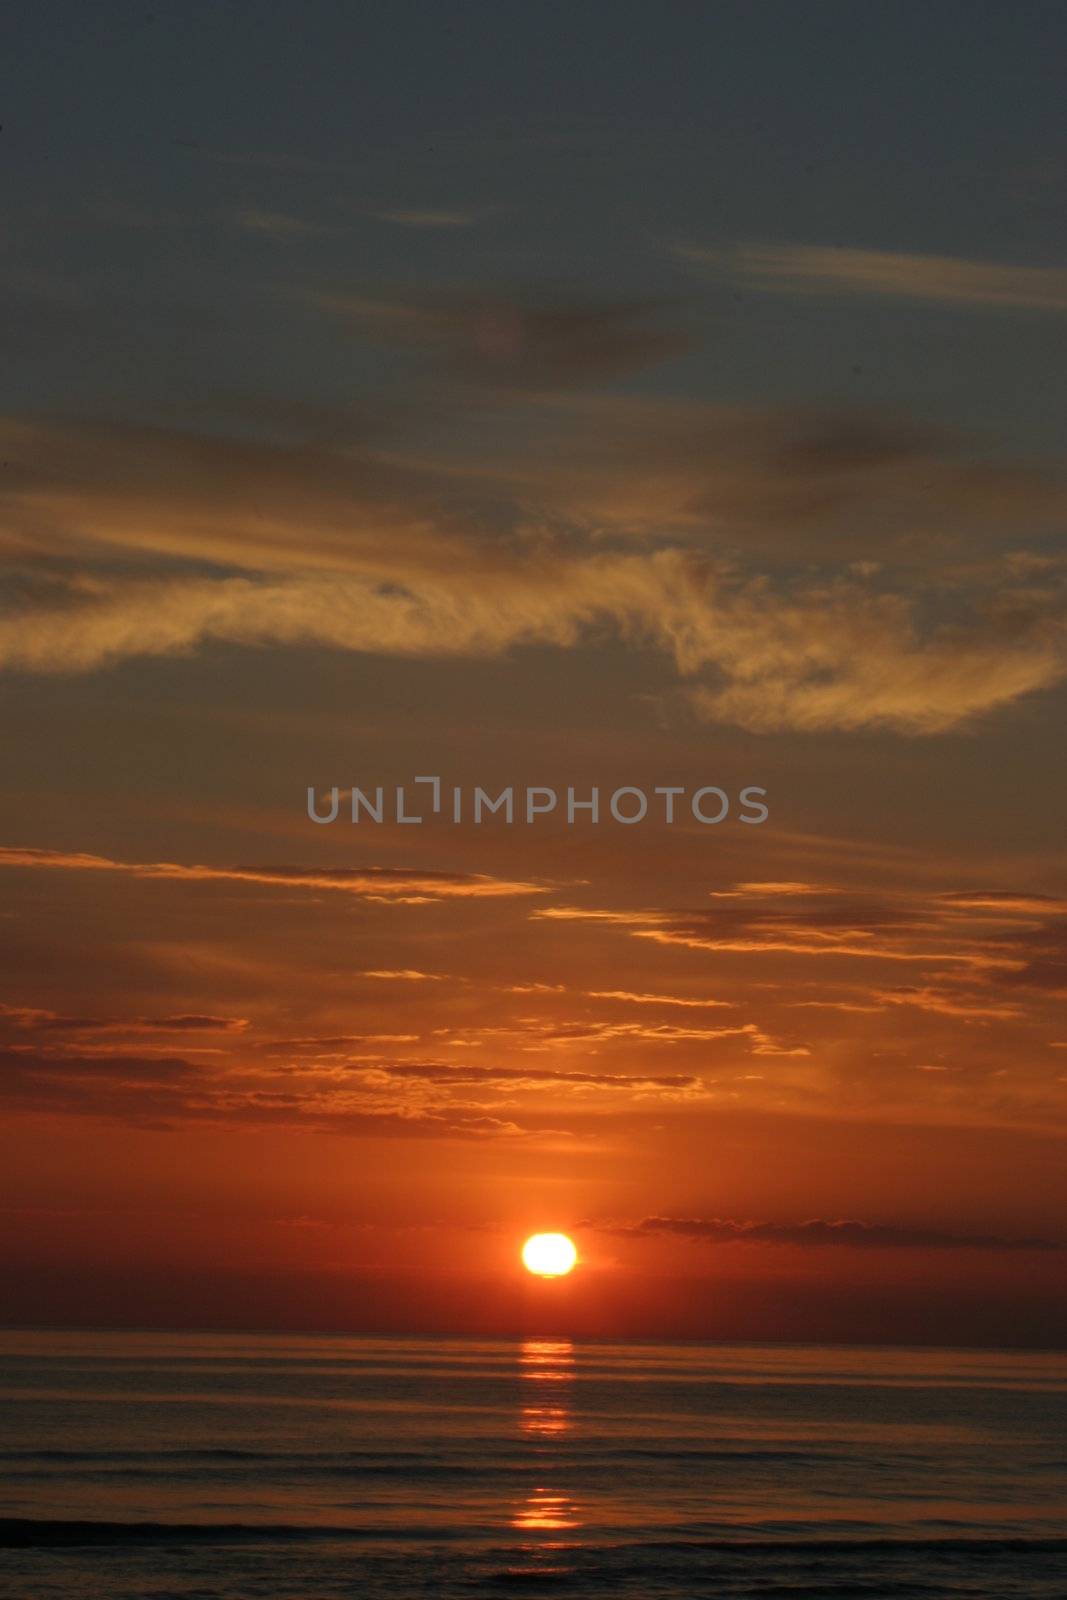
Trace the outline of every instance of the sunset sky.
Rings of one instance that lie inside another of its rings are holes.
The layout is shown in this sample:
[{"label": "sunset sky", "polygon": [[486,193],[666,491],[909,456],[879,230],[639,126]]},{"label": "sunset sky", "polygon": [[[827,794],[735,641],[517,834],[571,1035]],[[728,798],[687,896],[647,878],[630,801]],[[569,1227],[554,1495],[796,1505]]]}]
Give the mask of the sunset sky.
[{"label": "sunset sky", "polygon": [[[882,3],[307,5],[134,5],[28,7],[5,31],[3,328],[0,880],[0,1317],[7,1322],[886,1340],[1067,1343],[1067,563],[1064,471],[1067,137],[1061,98],[1067,17],[1057,6]],[[427,774],[461,788],[633,786],[767,790],[766,823],[576,820],[311,823],[306,789],[395,787]],[[571,1233],[582,1263],[566,1283],[523,1282],[518,1246],[540,1228]]]}]

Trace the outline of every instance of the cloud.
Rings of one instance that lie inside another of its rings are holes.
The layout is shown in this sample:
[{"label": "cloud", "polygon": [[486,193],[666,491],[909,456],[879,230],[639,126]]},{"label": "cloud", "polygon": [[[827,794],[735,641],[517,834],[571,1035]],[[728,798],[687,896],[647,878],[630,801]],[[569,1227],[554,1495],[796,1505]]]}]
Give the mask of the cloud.
[{"label": "cloud", "polygon": [[579,1019],[552,1019],[534,1016],[517,1018],[508,1023],[435,1028],[433,1034],[453,1048],[479,1048],[485,1044],[521,1050],[525,1055],[575,1051],[593,1055],[631,1047],[663,1046],[684,1048],[735,1040],[754,1055],[808,1056],[807,1046],[785,1046],[753,1021],[714,1027],[685,1026],[673,1023],[646,1021]]},{"label": "cloud", "polygon": [[1046,991],[1051,996],[1067,999],[1067,917],[1053,916],[1035,926],[1024,927],[1013,933],[1009,946],[1010,952],[1016,959],[1005,979],[1007,986]]},{"label": "cloud", "polygon": [[695,708],[709,719],[730,722],[757,732],[847,730],[878,727],[923,734],[941,733],[990,710],[1061,681],[1067,671],[1067,633],[1059,609],[1021,624],[1017,617],[975,619],[969,628],[947,625],[922,638],[916,630],[912,605],[900,595],[865,596],[849,585],[836,585],[771,604],[761,622],[752,627],[747,609],[755,597],[742,597],[733,608],[734,655],[730,682],[723,688],[696,687],[689,692]]},{"label": "cloud", "polygon": [[711,891],[711,897],[717,899],[783,897],[788,898],[827,894],[835,892],[831,887],[800,881],[769,881],[737,882],[731,889]]},{"label": "cloud", "polygon": [[[137,657],[179,655],[216,642],[252,647],[322,647],[390,657],[492,659],[523,648],[593,649],[609,636],[672,661],[682,695],[698,718],[759,731],[882,728],[909,734],[939,734],[1062,681],[1067,673],[1067,600],[1057,567],[1012,576],[1002,562],[940,577],[916,600],[913,574],[876,576],[855,562],[822,572],[739,560],[730,542],[771,521],[796,529],[821,504],[869,516],[871,479],[917,459],[922,483],[945,470],[922,445],[881,441],[876,430],[778,440],[726,482],[692,486],[688,514],[714,535],[715,552],[662,541],[654,505],[638,518],[651,547],[637,549],[618,527],[611,538],[584,517],[580,484],[517,479],[499,484],[474,464],[401,462],[355,441],[347,451],[175,435],[156,430],[10,422],[0,428],[8,470],[4,509],[8,540],[28,564],[10,580],[0,612],[0,667],[37,673],[86,672]],[[978,518],[991,496],[953,481],[921,510],[924,519],[954,496]],[[556,497],[554,531],[528,509],[526,494]],[[629,492],[630,450],[622,450],[605,468]],[[1043,516],[1061,490],[1034,490]],[[1004,490],[1008,510],[1032,490]],[[691,437],[685,458],[704,456]]]},{"label": "cloud", "polygon": [[478,221],[479,214],[474,211],[450,209],[406,209],[400,208],[376,213],[377,219],[406,227],[425,229],[456,229],[470,227]]},{"label": "cloud", "polygon": [[[933,970],[969,968],[972,976],[1005,975],[1024,965],[1016,940],[1005,937],[1018,924],[1013,909],[993,922],[986,910],[967,912],[956,902],[941,895],[904,891],[850,892],[806,885],[808,892],[781,894],[781,884],[771,883],[762,892],[759,884],[742,885],[731,891],[710,891],[713,907],[617,910],[553,905],[537,908],[530,915],[537,920],[600,923],[626,930],[632,936],[668,946],[751,955],[782,953],[822,959],[837,958],[915,963]],[[964,1001],[938,1000],[941,991],[919,986],[865,994],[865,1004],[911,1003],[957,1015],[980,1013]]]},{"label": "cloud", "polygon": [[340,1035],[285,1038],[270,1041],[262,1047],[267,1054],[303,1053],[307,1052],[331,1054],[346,1050],[352,1046],[370,1043],[416,1043],[420,1035],[414,1034],[380,1033],[352,1033]]},{"label": "cloud", "polygon": [[663,308],[659,302],[645,300],[609,302],[455,294],[409,299],[398,297],[374,298],[343,292],[316,295],[319,307],[376,339],[421,349],[445,360],[456,374],[470,380],[523,388],[552,390],[607,380],[672,357],[685,349],[689,341],[677,331],[654,325],[652,317]]},{"label": "cloud", "polygon": [[112,1053],[76,1054],[0,1047],[0,1101],[14,1111],[103,1116],[116,1114],[124,1118],[151,1118],[180,1104],[197,1083],[201,1070],[183,1058]]},{"label": "cloud", "polygon": [[180,882],[234,882],[290,888],[335,891],[372,899],[384,899],[412,903],[415,896],[426,900],[488,898],[545,893],[544,885],[499,879],[484,874],[419,871],[385,867],[333,868],[293,866],[214,866],[167,863],[129,863],[89,854],[32,848],[0,847],[0,867],[71,871],[110,872],[141,878]]},{"label": "cloud", "polygon": [[555,561],[524,572],[412,576],[402,586],[369,580],[312,578],[279,581],[230,578],[99,584],[94,593],[0,618],[0,665],[38,672],[85,671],[132,656],[177,654],[214,639],[242,644],[319,645],[368,653],[415,657],[493,657],[534,643],[573,650],[607,623],[629,642],[655,645],[670,654],[683,681],[709,677],[718,682],[690,682],[685,691],[698,716],[758,731],[883,728],[934,735],[1058,682],[1067,674],[1067,631],[1058,611],[945,626],[924,637],[916,629],[911,604],[899,595],[872,596],[846,582],[773,595],[766,583],[722,580],[678,550]]},{"label": "cloud", "polygon": [[619,1000],[628,1003],[661,1006],[673,1006],[691,1008],[731,1008],[734,1002],[708,998],[691,998],[651,993],[638,993],[622,990],[591,990],[586,992],[590,998]]},{"label": "cloud", "polygon": [[1067,269],[976,261],[965,258],[827,246],[746,243],[727,248],[675,247],[675,254],[688,263],[726,273],[754,287],[779,293],[818,293],[920,301],[963,309],[1023,310],[1061,314],[1067,311]]},{"label": "cloud", "polygon": [[0,1102],[9,1112],[34,1115],[85,1116],[164,1130],[190,1124],[303,1128],[350,1137],[409,1139],[509,1140],[547,1135],[542,1125],[531,1130],[487,1106],[444,1099],[448,1087],[536,1088],[546,1082],[564,1085],[683,1093],[693,1081],[682,1075],[614,1080],[609,1074],[526,1073],[520,1070],[449,1068],[447,1064],[415,1063],[334,1067],[306,1080],[292,1077],[293,1069],[277,1068],[259,1077],[244,1069],[196,1065],[182,1058],[99,1052],[81,1055],[59,1050],[0,1048]]},{"label": "cloud", "polygon": [[656,1044],[672,1044],[682,1041],[705,1042],[722,1038],[744,1036],[758,1031],[752,1023],[715,1028],[687,1027],[664,1023],[608,1022],[580,1021],[544,1022],[527,1018],[524,1027],[547,1044],[563,1046],[576,1044],[580,1045],[620,1039]]},{"label": "cloud", "polygon": [[[992,538],[1008,564],[995,575],[999,585],[1055,575],[1055,557],[1040,547],[1061,526],[1067,498],[1063,474],[1047,466],[978,454],[964,439],[879,413],[733,408],[592,393],[518,393],[502,415],[493,395],[491,416],[454,387],[438,398],[464,421],[449,452],[419,441],[437,410],[383,403],[339,410],[259,397],[252,420],[270,424],[272,438],[14,415],[0,419],[5,542],[20,541],[26,552],[70,554],[92,544],[98,557],[122,550],[260,572],[329,570],[391,576],[486,564],[531,568],[560,544],[569,553],[611,534],[660,546],[668,536],[713,549],[750,571],[754,555],[792,559],[801,540],[804,562],[833,557],[868,583],[885,567],[927,568],[955,558],[971,573]],[[368,302],[370,319],[409,326],[409,316],[391,302]],[[224,420],[232,415],[232,399],[212,397]],[[322,444],[305,439],[309,409]]]},{"label": "cloud", "polygon": [[250,1026],[246,1018],[194,1013],[181,1013],[167,1016],[123,1018],[107,1017],[77,1017],[55,1013],[49,1010],[0,1004],[0,1023],[7,1022],[22,1030],[30,1032],[75,1032],[130,1033],[158,1032],[175,1033],[208,1032],[235,1033],[242,1032]]},{"label": "cloud", "polygon": [[389,460],[362,435],[331,449],[279,439],[267,441],[132,425],[9,417],[0,419],[0,445],[5,463],[3,503],[7,540],[18,540],[25,549],[64,558],[91,557],[100,563],[133,552],[143,561],[175,560],[252,572],[369,571],[380,581],[399,575],[417,557],[423,571],[471,565],[473,521],[449,516],[456,489],[447,472]]},{"label": "cloud", "polygon": [[192,1031],[214,1031],[241,1032],[249,1026],[248,1020],[243,1018],[223,1017],[193,1013],[182,1013],[169,1016],[154,1018],[135,1018],[130,1026],[169,1031],[187,1032]]},{"label": "cloud", "polygon": [[535,919],[605,923],[625,928],[632,936],[665,945],[702,950],[750,954],[782,952],[795,955],[849,957],[933,963],[954,962],[982,964],[982,957],[929,945],[919,950],[874,928],[848,925],[847,918],[839,928],[820,926],[810,913],[787,916],[768,911],[736,917],[700,908],[689,911],[656,911],[604,912],[576,907],[561,906],[540,908],[531,914]]},{"label": "cloud", "polygon": [[[690,985],[704,960],[710,989],[733,999],[750,1033],[718,1046],[676,1043],[679,1064],[715,1068],[707,1087],[712,1095],[799,1111],[820,1101],[838,1115],[845,1106],[879,1108],[894,1115],[1055,1125],[1062,1116],[1062,1087],[1042,1038],[1063,1039],[1059,1005],[1067,995],[1067,917],[1056,913],[1058,897],[1011,889],[943,891],[928,860],[919,878],[909,883],[899,875],[905,862],[878,864],[875,884],[846,890],[815,881],[809,894],[780,894],[771,878],[764,894],[756,882],[685,905],[536,905],[526,914],[553,926],[590,961],[627,962],[600,945],[621,936],[642,941],[666,994],[675,987],[662,963],[671,956]],[[742,1074],[742,1056],[766,1058],[766,1082]],[[585,926],[587,935],[571,938],[567,928]],[[625,1051],[624,1039],[609,1048]]]},{"label": "cloud", "polygon": [[839,1000],[808,1000],[788,1002],[794,1009],[821,1009],[838,1011],[843,1013],[876,1014],[884,1012],[887,1006],[881,1002],[872,1004]]},{"label": "cloud", "polygon": [[745,568],[756,553],[779,560],[834,560],[868,582],[885,570],[943,568],[954,561],[973,575],[989,549],[1004,551],[1005,577],[1014,580],[1048,571],[1061,559],[1042,546],[1061,527],[1067,496],[1062,469],[997,456],[963,436],[875,410],[805,408],[757,409],[588,392],[539,398],[530,418],[532,447],[517,446],[506,429],[477,463],[481,474],[509,492],[538,497],[589,526],[641,541],[672,535],[727,553]]},{"label": "cloud", "polygon": [[439,981],[445,981],[445,975],[425,972],[415,969],[369,969],[362,972],[360,976],[381,980],[418,982]]},{"label": "cloud", "polygon": [[611,1231],[637,1236],[672,1234],[697,1241],[715,1244],[739,1242],[779,1244],[793,1246],[843,1247],[865,1249],[964,1249],[1008,1251],[1063,1250],[1067,1245],[1045,1239],[956,1234],[916,1226],[869,1224],[861,1221],[813,1219],[796,1224],[659,1216],[652,1216],[630,1225],[617,1226]]},{"label": "cloud", "polygon": [[1008,1004],[992,1004],[986,999],[952,993],[929,987],[898,987],[891,990],[875,991],[875,998],[885,1005],[908,1006],[940,1016],[979,1020],[1006,1020],[1016,1018],[1022,1014],[1019,1007]]},{"label": "cloud", "polygon": [[403,1062],[384,1065],[379,1070],[398,1081],[421,1080],[446,1086],[481,1085],[514,1089],[522,1086],[537,1088],[547,1085],[565,1085],[611,1089],[625,1092],[642,1089],[697,1090],[702,1087],[700,1079],[687,1074],[669,1074],[651,1075],[584,1071],[575,1069],[558,1070],[527,1067],[512,1068],[439,1062]]},{"label": "cloud", "polygon": [[322,228],[286,213],[255,208],[243,208],[234,215],[234,224],[246,231],[278,240],[298,238],[322,232]]},{"label": "cloud", "polygon": [[1067,913],[1067,900],[1046,894],[991,890],[981,891],[959,891],[947,892],[939,897],[944,906],[958,908],[964,912],[985,911],[991,913],[996,920],[1005,921],[1018,917],[1025,921]]}]

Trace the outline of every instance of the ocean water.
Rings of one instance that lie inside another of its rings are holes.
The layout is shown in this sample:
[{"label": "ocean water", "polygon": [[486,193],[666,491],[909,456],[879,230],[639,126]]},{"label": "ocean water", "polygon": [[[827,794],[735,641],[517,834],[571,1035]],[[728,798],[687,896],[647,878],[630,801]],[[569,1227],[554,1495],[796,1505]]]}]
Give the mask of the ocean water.
[{"label": "ocean water", "polygon": [[1063,1600],[1067,1593],[1067,1359],[1043,1354],[749,1346],[574,1344],[564,1339],[493,1342],[369,1338],[0,1332],[0,1595],[5,1600],[345,1600],[562,1595],[687,1600],[757,1597],[821,1600],[836,1596]]}]

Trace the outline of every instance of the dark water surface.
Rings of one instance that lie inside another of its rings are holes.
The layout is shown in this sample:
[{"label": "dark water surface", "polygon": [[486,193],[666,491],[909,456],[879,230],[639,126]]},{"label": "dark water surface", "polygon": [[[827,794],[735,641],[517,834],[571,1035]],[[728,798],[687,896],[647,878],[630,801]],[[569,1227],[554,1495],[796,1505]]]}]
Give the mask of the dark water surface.
[{"label": "dark water surface", "polygon": [[809,1600],[840,1596],[1067,1600],[1067,1358],[1043,1354],[748,1346],[594,1345],[551,1339],[504,1342],[264,1336],[0,1332],[0,1597],[4,1600],[295,1600],[534,1595]]}]

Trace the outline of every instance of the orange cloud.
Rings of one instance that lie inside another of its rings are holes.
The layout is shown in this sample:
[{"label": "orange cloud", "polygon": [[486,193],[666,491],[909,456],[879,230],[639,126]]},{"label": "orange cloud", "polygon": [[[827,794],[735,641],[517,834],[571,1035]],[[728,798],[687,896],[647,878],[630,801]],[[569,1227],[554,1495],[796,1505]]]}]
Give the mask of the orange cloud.
[{"label": "orange cloud", "polygon": [[[31,672],[85,672],[135,656],[181,654],[213,641],[286,647],[310,644],[387,656],[492,658],[534,643],[563,650],[593,647],[606,631],[635,649],[651,647],[670,658],[695,716],[759,731],[882,728],[913,734],[938,733],[1061,682],[1067,672],[1065,605],[1058,566],[1013,554],[932,568],[943,608],[918,606],[912,569],[905,582],[886,564],[882,511],[877,511],[879,561],[858,561],[855,525],[833,564],[799,575],[780,547],[782,530],[829,503],[861,520],[889,481],[908,532],[948,509],[969,528],[995,504],[1014,534],[1021,513],[1040,525],[1067,497],[1060,482],[941,460],[928,441],[882,436],[874,426],[826,427],[813,438],[796,437],[797,425],[731,415],[729,439],[755,437],[742,467],[719,440],[724,483],[713,472],[684,490],[685,514],[674,518],[653,502],[610,540],[601,533],[603,479],[644,471],[653,492],[671,475],[653,455],[642,467],[615,449],[602,470],[594,464],[545,478],[547,450],[495,472],[478,462],[400,460],[362,447],[330,452],[130,428],[77,428],[12,420],[0,426],[0,444],[12,465],[4,509],[9,544],[52,556],[0,620],[0,667]],[[778,547],[752,562],[752,527],[775,528]],[[710,423],[690,418],[681,428],[685,462]],[[552,535],[524,508],[548,502],[561,531]],[[512,533],[498,533],[500,497],[515,504]],[[663,530],[674,525],[687,543],[666,543]],[[574,420],[549,410],[564,433]]]},{"label": "orange cloud", "polygon": [[621,1000],[628,1003],[695,1008],[709,1008],[732,1007],[733,1002],[708,998],[691,998],[649,993],[637,993],[620,990],[591,990],[586,992],[590,998]]},{"label": "orange cloud", "polygon": [[[971,906],[952,896],[881,893],[866,896],[820,886],[769,881],[742,884],[729,891],[711,891],[710,899],[734,903],[690,910],[607,910],[569,906],[545,906],[530,913],[535,919],[597,923],[623,928],[633,936],[667,946],[752,955],[779,953],[822,958],[836,957],[916,963],[933,967],[965,966],[983,972],[993,969],[1009,972],[1022,966],[1020,952],[989,926],[998,921],[1005,932],[1017,923],[1021,899],[1011,896],[998,918],[986,904]],[[887,993],[874,996],[881,1003],[888,1003]]]},{"label": "orange cloud", "polygon": [[0,847],[0,867],[77,871],[107,871],[145,879],[192,882],[229,881],[286,888],[336,891],[373,899],[382,899],[404,904],[453,898],[492,898],[544,893],[544,885],[499,879],[487,875],[426,871],[418,872],[386,867],[328,868],[285,866],[213,866],[166,863],[127,863],[85,853],[32,848]]}]

